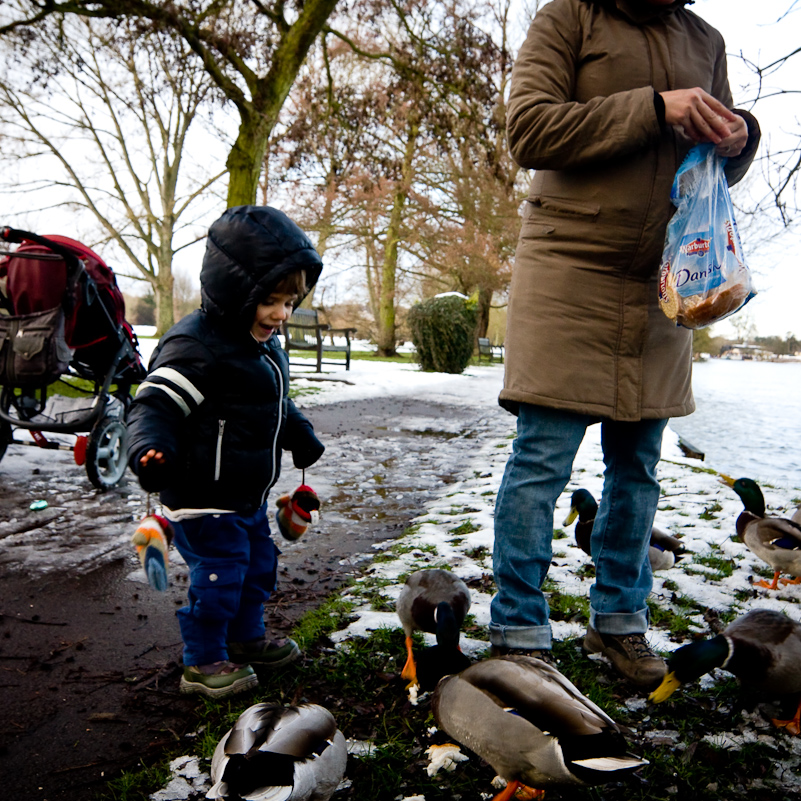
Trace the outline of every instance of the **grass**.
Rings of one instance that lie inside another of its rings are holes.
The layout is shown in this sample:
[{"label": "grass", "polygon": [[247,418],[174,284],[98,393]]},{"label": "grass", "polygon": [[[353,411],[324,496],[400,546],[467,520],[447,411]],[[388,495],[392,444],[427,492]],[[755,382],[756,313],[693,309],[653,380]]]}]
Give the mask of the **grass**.
[{"label": "grass", "polygon": [[[394,356],[380,356],[374,351],[361,351],[351,350],[351,361],[360,360],[390,362],[406,364],[417,364],[418,361],[415,353],[399,353]],[[345,353],[335,352],[325,353],[326,360],[345,360]],[[478,359],[475,355],[469,363],[469,366],[486,366],[487,362],[483,361],[479,363]]]},{"label": "grass", "polygon": [[[361,351],[351,350],[351,361],[358,361],[362,360],[373,361],[389,362],[405,364],[417,364],[416,354],[412,353],[399,353],[394,356],[379,356],[376,352],[370,351]],[[346,354],[343,352],[326,352],[325,357],[326,360],[336,360],[345,361]],[[293,350],[293,358],[300,358]],[[308,360],[313,361],[315,357],[310,356]]]},{"label": "grass", "polygon": [[686,636],[691,628],[691,622],[685,610],[680,607],[678,609],[674,609],[668,604],[663,601],[655,602],[648,598],[648,604],[651,622],[653,626],[664,629],[669,629],[672,634]]},{"label": "grass", "polygon": [[[319,703],[332,711],[345,737],[373,744],[370,756],[349,756],[347,777],[351,784],[334,795],[333,801],[367,801],[423,795],[427,801],[479,801],[492,792],[493,770],[463,748],[471,758],[453,770],[428,777],[426,748],[449,738],[436,731],[428,694],[415,707],[409,703],[399,673],[405,659],[402,629],[378,629],[367,637],[350,640],[338,648],[332,648],[328,635],[346,625],[354,608],[337,593],[299,621],[293,635],[303,645],[304,663],[259,676],[261,687],[245,703],[264,701],[286,705],[304,702]],[[745,705],[738,682],[731,678],[717,681],[712,687],[684,686],[662,705],[643,704],[644,694],[619,679],[604,662],[588,659],[582,652],[580,640],[555,641],[554,652],[560,671],[591,700],[628,729],[626,735],[632,751],[650,760],[635,776],[599,788],[555,787],[547,790],[550,801],[666,801],[670,799],[781,801],[785,798],[770,783],[776,761],[785,757],[771,743],[755,743],[728,750],[703,740],[708,733],[737,730]],[[155,765],[143,765],[110,782],[98,798],[120,801],[144,801],[167,782],[169,760],[188,751],[184,742]],[[193,745],[204,770],[218,741],[245,707],[243,699],[220,702],[203,699],[198,702],[197,717],[203,727]],[[586,615],[586,599],[552,591],[549,601],[557,613]],[[657,603],[651,607],[654,626],[681,627],[681,612],[665,613]],[[469,615],[464,627],[476,628],[475,618]],[[415,633],[415,648],[423,646],[423,638]],[[626,707],[628,698],[637,699],[639,706]]]},{"label": "grass", "polygon": [[[303,644],[304,664],[264,677],[258,693],[248,703],[264,700],[285,704],[312,701],[329,707],[346,737],[369,742],[375,747],[370,757],[349,756],[347,777],[351,784],[334,795],[332,801],[361,801],[425,796],[426,801],[478,801],[495,792],[490,784],[494,772],[473,755],[452,772],[426,776],[426,749],[444,733],[429,733],[435,724],[428,695],[422,697],[418,706],[409,705],[399,673],[405,659],[401,629],[382,629],[333,647],[328,635],[348,624],[355,606],[365,602],[378,611],[391,612],[394,606],[381,589],[405,579],[370,574],[351,584],[345,601],[339,594],[300,620],[293,636]],[[712,679],[685,685],[659,706],[646,701],[647,693],[621,680],[604,660],[590,659],[583,653],[580,639],[554,641],[554,651],[560,671],[583,693],[623,726],[631,751],[648,759],[650,763],[628,779],[594,788],[552,788],[547,790],[547,801],[720,801],[783,801],[793,797],[776,785],[774,774],[780,762],[791,759],[789,771],[796,770],[798,760],[784,745],[784,735],[754,722],[755,699],[743,693],[737,680],[719,670]],[[663,594],[648,599],[651,626],[679,641],[703,635],[709,611],[700,602],[682,593],[678,582],[668,577],[662,579]],[[234,721],[243,704],[202,702],[197,717],[205,728],[193,746],[207,760],[219,738]],[[449,512],[437,511],[438,520],[425,520],[443,526],[443,539],[466,549],[463,555],[475,561],[489,557],[489,551],[462,539],[480,528],[471,519],[449,520],[449,515],[468,515],[479,511],[453,501]],[[719,582],[733,576],[740,557],[733,558],[714,545],[702,554],[688,554],[682,566],[689,573],[694,566],[705,582]],[[544,584],[553,620],[585,623],[589,615],[588,598],[561,592],[558,582],[548,577]],[[164,786],[165,766],[176,751],[156,766],[146,766],[123,779],[127,795],[104,795],[122,801],[145,801],[147,793]],[[400,539],[373,560],[402,559],[404,568],[415,570],[422,555],[435,555],[438,549],[429,542],[416,544]],[[713,738],[722,732],[756,734],[760,741],[727,749]],[[473,640],[487,638],[487,627],[469,614],[463,629]],[[467,581],[474,590],[493,593],[491,572]],[[717,620],[724,626],[739,613],[737,601],[727,610],[718,610]],[[717,519],[722,509],[708,498],[702,519]],[[756,591],[745,583],[734,595],[738,601],[750,601]],[[595,573],[589,560],[576,570],[589,578]],[[752,573],[773,578],[767,566],[753,568]],[[420,522],[404,531],[405,537],[419,532]],[[415,648],[423,648],[423,637],[415,634]],[[570,535],[560,528],[554,540]]]},{"label": "grass", "polygon": [[[78,378],[63,378],[48,386],[48,396],[56,396],[83,398],[89,398],[98,392],[94,382]],[[289,397],[293,399],[305,396],[311,396],[323,392],[324,388],[316,387],[305,387],[289,386]],[[139,384],[134,384],[131,389],[130,396],[135,396]],[[117,389],[117,385],[112,384],[109,391],[113,394]]]},{"label": "grass", "polygon": [[548,596],[548,602],[550,609],[550,618],[557,621],[562,620],[575,620],[579,622],[585,623],[589,621],[589,598],[581,596],[576,596],[556,591],[552,591]]},{"label": "grass", "polygon": [[713,573],[707,575],[714,580],[719,580],[730,577],[733,573],[736,567],[736,563],[734,559],[713,555],[696,555],[693,560],[696,563],[713,569]]},{"label": "grass", "polygon": [[722,505],[716,501],[706,507],[703,512],[699,515],[700,519],[705,520],[713,520],[717,518],[717,513],[722,511]]},{"label": "grass", "polygon": [[132,801],[142,799],[147,799],[149,794],[165,785],[170,777],[170,772],[167,761],[149,767],[142,763],[138,769],[125,772],[119,777],[109,782],[101,796],[98,796],[98,801]]},{"label": "grass", "polygon": [[469,534],[480,530],[481,526],[475,523],[471,520],[465,520],[456,527],[449,529],[449,533],[461,536]]}]

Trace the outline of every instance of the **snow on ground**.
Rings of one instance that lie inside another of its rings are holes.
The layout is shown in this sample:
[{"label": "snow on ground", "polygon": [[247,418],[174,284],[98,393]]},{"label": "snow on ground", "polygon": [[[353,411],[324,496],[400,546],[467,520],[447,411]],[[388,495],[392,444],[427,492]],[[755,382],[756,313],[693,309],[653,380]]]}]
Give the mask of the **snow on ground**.
[{"label": "snow on ground", "polygon": [[[682,539],[689,554],[676,566],[655,575],[654,596],[667,604],[674,594],[693,600],[698,606],[724,612],[732,607],[742,614],[754,608],[773,608],[801,621],[801,584],[746,598],[750,577],[769,573],[769,568],[733,537],[735,521],[743,505],[733,491],[720,483],[717,472],[727,472],[727,465],[713,465],[685,457],[678,446],[678,436],[668,427],[659,468],[662,495],[655,523]],[[387,543],[375,548],[382,555],[362,581],[374,584],[378,578],[394,580],[418,568],[445,564],[465,579],[491,573],[494,501],[512,445],[514,418],[508,415],[508,429],[502,425],[491,428],[498,433],[477,444],[471,463],[464,465],[461,480],[443,488],[440,498],[428,504],[399,548]],[[503,380],[502,365],[471,366],[461,375],[421,372],[416,365],[353,359],[349,372],[335,365],[316,375],[312,359],[298,359],[293,353],[292,384],[303,393],[298,402],[304,407],[388,395],[407,395],[449,404],[472,406],[480,417],[483,409],[495,409]],[[556,505],[555,526],[558,530],[568,511],[570,492],[584,486],[599,499],[604,478],[599,425],[590,427],[576,458],[572,480]],[[548,574],[563,594],[587,597],[592,580],[580,575],[589,558],[576,546],[571,530],[554,542],[554,564]],[[395,613],[374,612],[366,604],[357,610],[358,619],[336,637],[341,641],[383,625],[399,626]],[[765,485],[763,489],[769,514],[788,515],[801,501],[801,487]],[[471,611],[479,625],[488,624],[490,595],[474,592]],[[653,646],[666,651],[677,647],[664,630],[652,629]],[[556,639],[575,637],[582,633],[576,624],[553,623]],[[380,590],[393,601],[401,590],[396,582]],[[486,648],[486,641],[466,642],[466,650],[476,652]],[[697,620],[697,630],[707,630],[700,614]],[[413,422],[404,420],[405,429]]]},{"label": "snow on ground", "polygon": [[[770,568],[733,537],[735,521],[743,506],[737,495],[719,481],[718,472],[726,473],[727,465],[713,465],[683,456],[677,435],[668,427],[659,468],[662,495],[655,523],[682,539],[689,554],[676,566],[655,575],[654,596],[668,605],[674,595],[692,600],[701,608],[726,612],[733,607],[740,615],[754,608],[773,608],[801,621],[801,585],[750,594],[749,577],[767,575]],[[441,497],[427,505],[402,543],[376,545],[381,557],[362,580],[370,585],[394,581],[379,591],[393,601],[401,591],[396,579],[422,567],[447,565],[465,579],[491,574],[494,501],[512,445],[514,418],[508,416],[509,428],[477,444],[472,461],[464,466],[460,482],[443,487]],[[422,396],[445,403],[474,406],[480,416],[482,408],[495,408],[503,379],[502,365],[469,367],[462,376],[422,372],[414,365],[354,360],[348,373],[335,367],[324,377],[347,380],[352,383],[313,382],[300,377],[302,367],[293,372],[293,387],[314,387],[315,394],[300,398],[303,406],[391,394]],[[569,509],[569,496],[575,488],[585,487],[599,499],[604,479],[599,425],[590,427],[576,458],[572,479],[557,504],[554,525],[558,530]],[[580,575],[589,558],[576,546],[571,528],[554,541],[554,563],[549,574],[561,593],[586,597],[593,579]],[[339,642],[381,626],[399,626],[396,614],[372,611],[366,603],[357,609],[358,619],[336,636]],[[801,488],[789,486],[762,486],[769,514],[788,515],[801,501]],[[489,595],[474,591],[471,612],[480,626],[489,622]],[[650,636],[655,647],[668,652],[681,644],[670,640],[667,631],[653,628]],[[553,623],[555,639],[566,639],[584,634],[577,624]],[[465,649],[474,653],[485,649],[486,641],[466,641]],[[708,629],[700,613],[694,622],[700,632]]]},{"label": "snow on ground", "polygon": [[[801,584],[774,591],[752,590],[750,578],[771,575],[770,569],[734,538],[734,523],[743,506],[733,491],[719,482],[718,471],[726,472],[727,465],[713,465],[683,456],[676,433],[667,429],[658,473],[663,492],[655,522],[683,540],[688,553],[674,568],[655,574],[653,597],[659,605],[686,614],[673,600],[690,599],[697,608],[742,614],[758,607],[786,612],[792,619],[801,620]],[[514,437],[514,417],[502,415],[475,448],[458,481],[443,487],[439,496],[428,503],[401,539],[375,546],[375,561],[356,585],[343,592],[356,606],[351,624],[333,636],[340,644],[382,626],[400,627],[396,613],[375,611],[366,599],[377,591],[393,602],[400,592],[402,577],[419,568],[447,566],[465,580],[492,574],[493,506]],[[298,401],[302,407],[389,395],[407,395],[455,405],[473,406],[478,417],[493,416],[503,379],[502,365],[475,366],[458,375],[421,372],[416,366],[354,359],[349,372],[335,366],[322,375],[302,375],[308,368],[293,367],[293,387],[303,392]],[[590,427],[575,460],[572,479],[557,504],[555,518],[554,563],[548,575],[560,593],[585,598],[593,581],[582,573],[589,559],[575,544],[572,530],[562,531],[561,524],[569,509],[569,496],[574,489],[586,486],[598,499],[604,479],[599,426]],[[801,488],[789,486],[763,486],[769,514],[788,515],[801,501]],[[471,612],[483,632],[489,621],[490,594],[473,589]],[[667,629],[652,627],[649,637],[655,648],[667,652],[679,646]],[[559,640],[583,636],[584,627],[570,622],[553,622],[554,637]],[[486,640],[462,636],[462,650],[472,655],[479,654],[489,646]],[[694,630],[709,631],[700,610],[691,620]],[[433,635],[425,635],[429,644],[434,642]]]}]

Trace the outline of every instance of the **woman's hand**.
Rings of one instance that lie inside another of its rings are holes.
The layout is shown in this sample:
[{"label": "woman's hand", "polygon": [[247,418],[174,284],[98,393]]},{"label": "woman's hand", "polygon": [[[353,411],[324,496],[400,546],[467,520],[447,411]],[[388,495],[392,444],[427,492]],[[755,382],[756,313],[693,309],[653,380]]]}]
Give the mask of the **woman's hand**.
[{"label": "woman's hand", "polygon": [[707,142],[715,144],[719,155],[736,156],[741,152],[747,141],[747,127],[744,120],[725,107],[722,103],[701,88],[697,88],[677,90],[660,93],[665,105],[665,117],[667,124],[681,127],[687,136],[697,142]]},{"label": "woman's hand", "polygon": [[742,151],[747,143],[748,139],[748,127],[746,121],[738,115],[736,115],[736,120],[730,124],[732,131],[731,135],[717,143],[716,148],[716,152],[721,156],[730,158],[738,156]]}]

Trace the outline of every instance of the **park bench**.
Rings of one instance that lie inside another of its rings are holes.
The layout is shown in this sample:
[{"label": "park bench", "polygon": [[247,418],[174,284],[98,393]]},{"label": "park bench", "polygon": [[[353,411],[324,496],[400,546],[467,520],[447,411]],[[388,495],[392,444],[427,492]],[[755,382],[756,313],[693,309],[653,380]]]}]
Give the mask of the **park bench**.
[{"label": "park bench", "polygon": [[[353,328],[332,329],[329,325],[319,322],[318,311],[310,309],[297,308],[287,322],[283,324],[284,346],[288,355],[293,351],[310,351],[315,353],[317,361],[316,371],[321,372],[323,364],[340,365],[344,362],[340,359],[323,360],[323,355],[327,353],[345,353],[344,365],[349,371],[351,355],[351,335],[355,333],[357,329]],[[344,337],[345,343],[333,343],[333,336]],[[324,340],[327,334],[332,338],[328,345]]]},{"label": "park bench", "polygon": [[504,351],[503,346],[492,345],[489,338],[479,337],[478,340],[478,361],[481,362],[482,358],[486,358],[491,363],[496,357],[502,364],[504,359]]}]

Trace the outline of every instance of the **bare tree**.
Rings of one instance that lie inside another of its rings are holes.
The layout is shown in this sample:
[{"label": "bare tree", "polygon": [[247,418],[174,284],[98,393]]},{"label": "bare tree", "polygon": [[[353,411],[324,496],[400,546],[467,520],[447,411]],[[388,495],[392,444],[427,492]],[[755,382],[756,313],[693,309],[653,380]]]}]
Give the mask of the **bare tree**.
[{"label": "bare tree", "polygon": [[3,189],[30,204],[65,206],[97,221],[102,233],[97,244],[111,244],[120,249],[134,269],[132,277],[148,282],[157,300],[157,333],[162,334],[174,321],[172,264],[175,254],[204,236],[206,227],[197,225],[221,199],[213,193],[225,172],[210,173],[201,152],[202,142],[196,138],[194,159],[186,150],[192,146],[190,130],[210,92],[211,83],[168,38],[154,34],[133,38],[120,37],[117,29],[102,21],[72,19],[60,30],[43,27],[35,43],[7,60],[6,76],[0,83],[0,122],[5,138],[5,157],[10,158],[10,142],[20,163],[20,180]]},{"label": "bare tree", "polygon": [[128,20],[142,31],[149,29],[167,32],[183,40],[199,60],[199,64],[238,111],[239,119],[238,134],[225,162],[229,176],[228,206],[255,203],[259,177],[267,144],[285,100],[310,48],[336,5],[337,0],[275,0],[271,3],[260,0],[179,0],[167,3],[155,0],[8,0],[0,12],[0,35],[28,36],[49,18],[71,14],[117,20]]},{"label": "bare tree", "polygon": [[[767,192],[758,199],[755,211],[762,212],[772,209],[778,212],[782,225],[788,226],[797,221],[799,210],[799,180],[801,176],[801,119],[789,113],[785,118],[791,127],[783,131],[784,137],[782,143],[777,146],[767,137],[762,158],[763,174],[767,183]],[[795,47],[766,63],[758,63],[741,54],[740,57],[755,79],[750,103],[757,110],[769,100],[797,98],[801,93],[800,73],[798,68],[801,61],[801,47]],[[788,18],[801,12],[801,1],[792,0],[784,13],[775,21],[776,25],[788,25]]]},{"label": "bare tree", "polygon": [[484,223],[497,230],[499,206],[487,197],[506,198],[502,216],[516,228],[515,168],[506,154],[502,109],[503,77],[494,74],[504,58],[507,72],[510,60],[479,25],[479,12],[457,1],[446,4],[415,0],[364,0],[343,30],[331,30],[327,47],[306,66],[307,74],[297,85],[289,103],[298,110],[273,156],[279,161],[268,174],[281,183],[293,182],[292,202],[303,207],[307,226],[317,231],[324,248],[349,242],[348,257],[362,263],[379,352],[391,355],[395,349],[399,292],[408,279],[437,280],[442,288],[480,289],[487,311],[494,291],[502,287],[509,248],[493,234],[480,229]]}]

